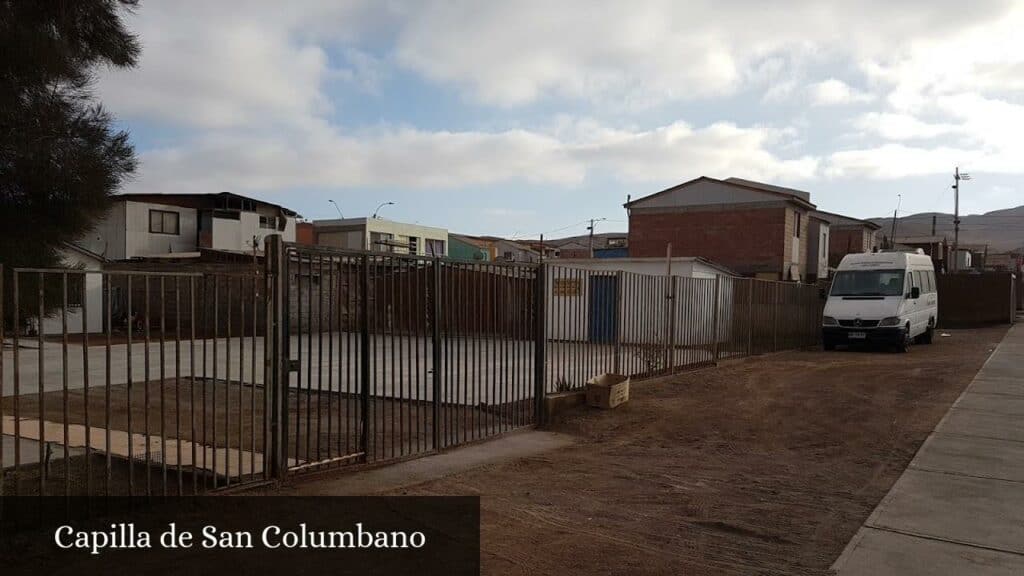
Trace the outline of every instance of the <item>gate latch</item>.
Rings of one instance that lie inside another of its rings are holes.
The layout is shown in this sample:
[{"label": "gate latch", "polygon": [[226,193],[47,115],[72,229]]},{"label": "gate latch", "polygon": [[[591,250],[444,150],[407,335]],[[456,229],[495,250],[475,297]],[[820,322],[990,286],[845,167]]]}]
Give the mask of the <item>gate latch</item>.
[{"label": "gate latch", "polygon": [[289,359],[287,366],[289,372],[296,372],[300,370],[301,365],[299,359]]}]

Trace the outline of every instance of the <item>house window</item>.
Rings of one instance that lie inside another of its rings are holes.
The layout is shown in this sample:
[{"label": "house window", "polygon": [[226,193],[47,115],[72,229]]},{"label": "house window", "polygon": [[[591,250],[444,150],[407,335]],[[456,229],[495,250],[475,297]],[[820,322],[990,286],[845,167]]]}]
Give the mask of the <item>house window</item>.
[{"label": "house window", "polygon": [[795,215],[795,237],[800,239],[801,233],[802,213],[796,210]]},{"label": "house window", "polygon": [[431,256],[436,256],[438,257],[445,256],[446,252],[445,240],[431,239],[427,239],[426,244],[427,254]]},{"label": "house window", "polygon": [[277,220],[277,216],[259,216],[259,228],[263,229],[267,229],[276,230],[278,226]]},{"label": "house window", "polygon": [[419,253],[419,238],[410,236],[408,239],[408,250],[409,254],[413,254],[414,255]]},{"label": "house window", "polygon": [[67,274],[67,300],[69,308],[81,308],[84,296],[83,292],[85,287],[86,274]]},{"label": "house window", "polygon": [[180,234],[179,223],[179,216],[178,212],[159,210],[150,210],[150,220],[149,233],[176,235]]}]

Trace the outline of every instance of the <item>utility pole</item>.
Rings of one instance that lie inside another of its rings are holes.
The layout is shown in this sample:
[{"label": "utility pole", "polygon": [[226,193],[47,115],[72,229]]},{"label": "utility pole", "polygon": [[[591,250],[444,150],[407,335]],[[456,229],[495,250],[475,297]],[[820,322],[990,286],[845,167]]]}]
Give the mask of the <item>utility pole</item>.
[{"label": "utility pole", "polygon": [[894,211],[894,216],[893,216],[891,232],[890,243],[890,249],[895,249],[896,240],[896,232],[898,212],[901,205],[902,196],[898,193],[898,202],[897,207]]},{"label": "utility pole", "polygon": [[958,167],[955,167],[954,184],[952,187],[954,191],[955,204],[954,217],[954,238],[952,271],[956,272],[959,268],[959,256],[958,252],[959,238],[959,227],[960,223],[959,212],[959,184],[960,180],[970,180],[970,175],[966,173],[960,174]]},{"label": "utility pole", "polygon": [[597,222],[606,220],[606,218],[601,218],[595,219],[591,218],[589,222],[590,223],[588,227],[589,235],[589,258],[594,259],[594,239],[595,223]]}]

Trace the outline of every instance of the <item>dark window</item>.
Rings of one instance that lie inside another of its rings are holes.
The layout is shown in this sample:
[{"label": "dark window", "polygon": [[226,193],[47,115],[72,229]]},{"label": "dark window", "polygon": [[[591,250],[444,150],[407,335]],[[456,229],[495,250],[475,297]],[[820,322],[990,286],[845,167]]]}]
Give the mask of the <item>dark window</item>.
[{"label": "dark window", "polygon": [[277,217],[273,216],[259,216],[259,227],[262,229],[277,229]]},{"label": "dark window", "polygon": [[795,237],[799,238],[801,235],[801,231],[802,213],[796,210],[795,215]]},{"label": "dark window", "polygon": [[67,300],[69,308],[81,308],[84,297],[83,291],[85,286],[86,274],[68,274],[67,279]]},{"label": "dark window", "polygon": [[918,287],[920,292],[926,292],[923,281],[921,271],[912,271],[913,279],[913,286]]},{"label": "dark window", "polygon": [[179,221],[179,216],[178,212],[159,210],[150,210],[149,214],[150,218],[149,233],[176,235],[180,234]]},{"label": "dark window", "polygon": [[848,270],[837,272],[831,291],[831,296],[900,296],[904,294],[904,270],[864,270],[852,271]]}]

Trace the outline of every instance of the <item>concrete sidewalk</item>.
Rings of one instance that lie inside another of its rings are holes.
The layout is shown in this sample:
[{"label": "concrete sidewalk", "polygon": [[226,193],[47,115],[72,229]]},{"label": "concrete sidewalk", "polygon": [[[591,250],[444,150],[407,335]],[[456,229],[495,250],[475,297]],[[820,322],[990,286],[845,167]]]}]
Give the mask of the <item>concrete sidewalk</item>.
[{"label": "concrete sidewalk", "polygon": [[910,465],[848,545],[833,567],[840,576],[892,574],[907,575],[1024,575],[1024,325],[1018,324],[1010,330],[975,378],[919,450]]}]

